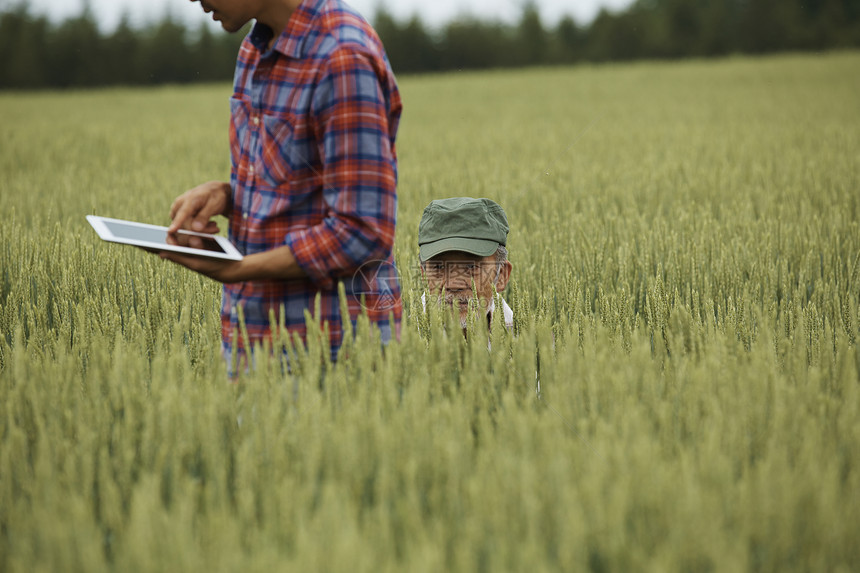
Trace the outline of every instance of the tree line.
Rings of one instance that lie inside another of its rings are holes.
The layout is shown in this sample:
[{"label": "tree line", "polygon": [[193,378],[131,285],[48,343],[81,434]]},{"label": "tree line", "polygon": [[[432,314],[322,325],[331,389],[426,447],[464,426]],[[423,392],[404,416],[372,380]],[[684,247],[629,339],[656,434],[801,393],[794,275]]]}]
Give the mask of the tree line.
[{"label": "tree line", "polygon": [[56,88],[203,82],[228,80],[232,77],[235,61],[243,36],[213,32],[205,22],[192,30],[169,14],[159,21],[145,26],[133,27],[127,17],[123,17],[114,30],[108,33],[100,32],[95,18],[86,3],[83,12],[58,24],[52,24],[45,16],[32,14],[24,3],[0,13],[0,88]]},{"label": "tree line", "polygon": [[[550,27],[543,22],[535,2],[527,0],[515,25],[475,18],[454,20],[438,29],[430,28],[417,16],[399,22],[384,7],[378,10],[372,22],[384,43],[396,73],[419,73],[461,69],[475,69],[645,59],[724,56],[730,54],[860,48],[860,0],[636,0],[627,10],[617,12],[601,11],[589,25],[582,25],[567,15]],[[0,12],[0,88],[56,88],[113,85],[141,85],[230,80],[242,34],[213,33],[206,23],[192,29],[168,14],[159,21],[134,28],[125,17],[112,32],[101,32],[87,3],[81,13],[58,24],[31,12],[24,2]]]}]

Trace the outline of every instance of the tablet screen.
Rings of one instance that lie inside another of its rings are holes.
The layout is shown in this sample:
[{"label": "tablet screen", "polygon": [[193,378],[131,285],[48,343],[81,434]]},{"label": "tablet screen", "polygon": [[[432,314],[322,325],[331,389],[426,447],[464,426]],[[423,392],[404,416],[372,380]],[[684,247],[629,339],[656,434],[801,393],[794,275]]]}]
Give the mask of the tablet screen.
[{"label": "tablet screen", "polygon": [[[142,241],[153,243],[163,244],[167,242],[167,233],[163,230],[124,224],[103,219],[103,223],[114,236],[130,240]],[[225,253],[224,249],[214,239],[203,237],[194,237],[199,241],[192,247],[220,253]],[[192,246],[190,245],[183,245],[181,239],[185,237],[180,236],[180,246]]]}]

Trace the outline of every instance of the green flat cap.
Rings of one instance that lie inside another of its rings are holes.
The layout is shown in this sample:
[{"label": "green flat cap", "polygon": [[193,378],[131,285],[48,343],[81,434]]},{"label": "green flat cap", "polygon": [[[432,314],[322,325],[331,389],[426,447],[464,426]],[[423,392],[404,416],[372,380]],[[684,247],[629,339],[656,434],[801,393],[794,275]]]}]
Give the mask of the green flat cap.
[{"label": "green flat cap", "polygon": [[505,246],[509,227],[504,210],[496,202],[485,198],[457,197],[432,201],[424,210],[418,229],[419,258],[423,262],[441,253],[449,251],[462,251],[479,256],[488,256],[494,253],[500,245]]}]

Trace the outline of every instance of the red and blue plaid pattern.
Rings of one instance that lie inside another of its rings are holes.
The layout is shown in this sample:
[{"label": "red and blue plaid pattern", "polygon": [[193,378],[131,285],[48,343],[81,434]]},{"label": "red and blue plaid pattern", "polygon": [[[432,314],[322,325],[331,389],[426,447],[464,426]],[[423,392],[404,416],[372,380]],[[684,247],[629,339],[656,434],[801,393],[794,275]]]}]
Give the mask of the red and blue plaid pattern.
[{"label": "red and blue plaid pattern", "polygon": [[[400,288],[392,255],[396,218],[396,190],[397,172],[395,139],[402,107],[398,90],[381,42],[371,27],[354,10],[339,0],[305,0],[292,16],[286,29],[268,46],[274,35],[269,28],[258,23],[242,44],[238,58],[231,104],[232,204],[229,239],[246,255],[288,245],[308,278],[288,281],[262,281],[225,285],[222,308],[224,354],[231,357],[233,336],[238,326],[237,305],[242,307],[248,336],[252,343],[270,336],[270,312],[291,331],[305,337],[305,309],[315,312],[315,297],[320,296],[319,324],[328,323],[332,360],[336,358],[343,336],[337,282],[344,282],[350,321],[354,323],[363,310],[379,329],[384,343],[399,332],[401,313]],[[244,347],[239,336],[239,352]]]}]

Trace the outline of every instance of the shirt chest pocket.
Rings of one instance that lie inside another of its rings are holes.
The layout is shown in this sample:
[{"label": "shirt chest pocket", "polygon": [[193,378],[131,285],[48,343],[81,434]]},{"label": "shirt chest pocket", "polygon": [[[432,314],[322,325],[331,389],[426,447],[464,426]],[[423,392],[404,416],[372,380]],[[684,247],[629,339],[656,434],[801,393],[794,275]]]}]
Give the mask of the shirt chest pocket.
[{"label": "shirt chest pocket", "polygon": [[263,114],[260,129],[261,144],[258,169],[259,175],[264,183],[273,187],[289,186],[306,177],[308,172],[313,173],[315,157],[313,151],[313,144],[307,137],[302,135],[304,131],[292,116]]}]

